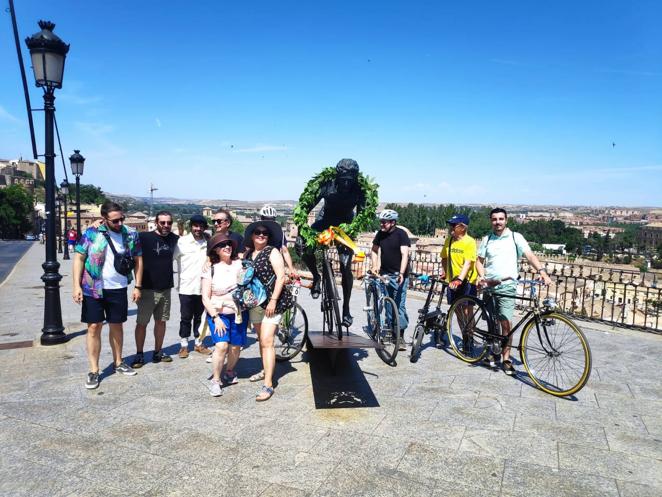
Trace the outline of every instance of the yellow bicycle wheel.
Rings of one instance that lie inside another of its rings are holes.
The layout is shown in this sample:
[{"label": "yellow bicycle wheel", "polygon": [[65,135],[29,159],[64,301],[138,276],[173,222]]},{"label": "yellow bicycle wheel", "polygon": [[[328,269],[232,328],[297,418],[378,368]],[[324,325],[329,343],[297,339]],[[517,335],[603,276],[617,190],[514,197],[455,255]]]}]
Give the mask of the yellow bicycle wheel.
[{"label": "yellow bicycle wheel", "polygon": [[523,330],[520,343],[520,356],[523,364],[531,380],[542,390],[554,396],[563,397],[571,395],[582,389],[589,379],[591,368],[591,351],[586,337],[571,319],[561,314],[555,313],[542,314],[539,318],[534,317],[529,320]]}]

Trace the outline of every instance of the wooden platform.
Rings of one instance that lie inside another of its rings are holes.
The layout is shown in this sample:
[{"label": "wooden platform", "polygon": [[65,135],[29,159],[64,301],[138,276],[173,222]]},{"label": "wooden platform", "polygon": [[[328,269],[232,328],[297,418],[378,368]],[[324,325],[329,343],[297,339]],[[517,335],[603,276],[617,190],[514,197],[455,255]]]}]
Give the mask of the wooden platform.
[{"label": "wooden platform", "polygon": [[321,331],[314,331],[308,330],[308,338],[313,347],[317,349],[337,349],[360,348],[369,348],[378,349],[384,347],[364,335],[362,336],[351,333],[343,335],[342,341],[336,337],[332,337],[328,335],[324,335]]}]

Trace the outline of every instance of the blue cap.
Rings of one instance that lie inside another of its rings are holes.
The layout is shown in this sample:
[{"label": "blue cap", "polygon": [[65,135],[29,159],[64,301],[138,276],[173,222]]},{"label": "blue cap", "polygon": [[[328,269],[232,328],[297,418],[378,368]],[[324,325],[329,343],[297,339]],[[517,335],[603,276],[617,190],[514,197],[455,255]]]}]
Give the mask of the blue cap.
[{"label": "blue cap", "polygon": [[467,226],[469,225],[469,217],[463,214],[454,214],[451,218],[447,220],[447,224],[455,225],[458,224],[463,224]]}]

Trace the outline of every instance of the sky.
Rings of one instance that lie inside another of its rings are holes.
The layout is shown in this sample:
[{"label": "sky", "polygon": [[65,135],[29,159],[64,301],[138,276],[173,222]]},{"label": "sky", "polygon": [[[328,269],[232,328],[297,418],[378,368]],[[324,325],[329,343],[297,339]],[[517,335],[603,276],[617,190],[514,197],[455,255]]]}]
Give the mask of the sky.
[{"label": "sky", "polygon": [[[312,175],[344,158],[353,158],[379,185],[380,201],[425,203],[662,206],[662,3],[658,1],[563,0],[555,1],[335,1],[331,2],[199,0],[187,3],[167,1],[14,0],[33,109],[43,107],[41,89],[35,87],[24,39],[38,31],[38,19],[56,22],[55,33],[71,46],[66,62],[63,89],[56,91],[57,116],[65,159],[77,148],[87,159],[82,183],[92,183],[111,193],[148,196],[151,182],[159,189],[154,196],[185,198],[259,200],[297,199]],[[8,9],[2,8],[0,20],[0,158],[32,158],[23,92]],[[34,113],[39,153],[43,153],[43,113]],[[62,163],[57,157],[58,182],[63,178]]]}]

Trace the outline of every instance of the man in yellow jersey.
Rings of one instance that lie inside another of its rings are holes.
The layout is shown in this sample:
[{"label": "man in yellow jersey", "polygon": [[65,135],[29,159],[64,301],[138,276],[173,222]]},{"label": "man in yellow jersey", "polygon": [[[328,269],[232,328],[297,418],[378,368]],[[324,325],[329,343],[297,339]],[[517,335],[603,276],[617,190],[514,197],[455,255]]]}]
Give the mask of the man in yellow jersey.
[{"label": "man in yellow jersey", "polygon": [[[441,253],[442,261],[441,277],[449,284],[447,291],[447,300],[450,305],[459,297],[465,295],[476,296],[477,292],[476,284],[477,280],[476,262],[477,256],[476,240],[467,234],[467,230],[469,223],[469,217],[463,214],[455,214],[446,222],[449,226],[449,235],[446,239]],[[463,345],[466,349],[472,346],[471,336],[466,336]],[[472,308],[468,306],[464,310],[469,316]]]},{"label": "man in yellow jersey", "polygon": [[477,256],[476,240],[467,234],[469,219],[465,214],[455,214],[448,221],[450,235],[446,239],[441,253],[442,261],[441,277],[449,283],[447,297],[449,305],[461,295],[469,295],[476,296],[476,287],[477,273],[475,267]]}]

